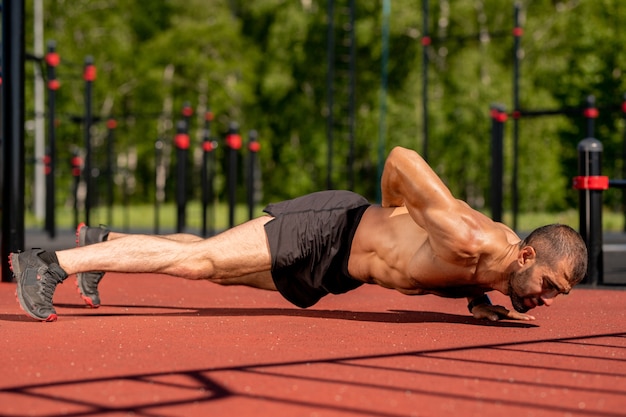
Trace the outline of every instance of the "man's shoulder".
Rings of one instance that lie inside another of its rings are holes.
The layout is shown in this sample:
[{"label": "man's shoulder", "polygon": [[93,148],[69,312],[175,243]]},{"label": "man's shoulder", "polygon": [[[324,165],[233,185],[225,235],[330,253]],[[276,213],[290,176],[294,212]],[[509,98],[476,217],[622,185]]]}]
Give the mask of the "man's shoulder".
[{"label": "man's shoulder", "polygon": [[522,239],[510,228],[504,224],[499,222],[494,222],[495,228],[499,231],[496,233],[502,234],[504,239],[510,244],[515,244],[519,243]]}]

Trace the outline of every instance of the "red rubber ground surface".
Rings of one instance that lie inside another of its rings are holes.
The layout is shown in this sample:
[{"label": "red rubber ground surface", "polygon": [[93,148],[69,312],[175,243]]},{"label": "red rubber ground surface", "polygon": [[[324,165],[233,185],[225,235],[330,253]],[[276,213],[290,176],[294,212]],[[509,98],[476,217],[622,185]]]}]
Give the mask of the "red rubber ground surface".
[{"label": "red rubber ground surface", "polygon": [[[292,306],[275,293],[180,280],[166,276],[109,274],[100,285],[104,305],[98,309],[85,308],[75,291],[73,276],[54,295],[60,321],[42,324],[24,316],[14,298],[14,284],[0,283],[0,416],[92,416],[96,415],[179,416],[534,416],[626,416],[626,291],[577,289],[548,308],[535,309],[537,320],[531,323],[510,322],[486,323],[469,318],[464,301],[441,299],[433,296],[409,297],[368,285],[348,294],[328,297],[307,311]],[[502,296],[494,296],[494,300],[508,304]]]}]

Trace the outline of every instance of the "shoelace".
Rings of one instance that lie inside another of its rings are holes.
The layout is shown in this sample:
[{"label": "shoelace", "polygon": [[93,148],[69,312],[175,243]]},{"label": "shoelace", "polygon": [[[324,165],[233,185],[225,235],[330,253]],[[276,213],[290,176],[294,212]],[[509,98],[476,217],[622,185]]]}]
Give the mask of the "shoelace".
[{"label": "shoelace", "polygon": [[38,293],[43,297],[46,302],[52,303],[52,299],[57,285],[63,282],[63,281],[67,276],[63,270],[59,266],[55,264],[50,264],[47,270],[41,274],[40,287]]},{"label": "shoelace", "polygon": [[46,302],[52,302],[53,295],[57,285],[63,281],[61,278],[50,272],[46,271],[43,275],[40,282],[41,284],[38,293],[43,297]]}]

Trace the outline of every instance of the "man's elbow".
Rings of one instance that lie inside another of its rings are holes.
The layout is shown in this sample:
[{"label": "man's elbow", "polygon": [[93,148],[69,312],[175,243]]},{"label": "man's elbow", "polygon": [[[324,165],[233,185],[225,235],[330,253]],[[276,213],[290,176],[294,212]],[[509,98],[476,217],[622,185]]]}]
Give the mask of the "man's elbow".
[{"label": "man's elbow", "polygon": [[406,158],[408,154],[416,152],[411,150],[410,149],[399,146],[394,146],[391,150],[388,156],[388,159],[393,160],[397,159],[398,158]]}]

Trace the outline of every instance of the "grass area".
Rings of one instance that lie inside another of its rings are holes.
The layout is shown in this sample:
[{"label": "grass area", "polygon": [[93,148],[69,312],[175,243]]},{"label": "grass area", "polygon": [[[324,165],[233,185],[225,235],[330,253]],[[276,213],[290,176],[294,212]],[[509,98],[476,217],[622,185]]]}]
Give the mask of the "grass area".
[{"label": "grass area", "polygon": [[[95,207],[90,212],[90,221],[91,225],[105,224],[114,229],[131,231],[138,230],[149,232],[155,230],[156,211],[154,205],[146,204],[147,205],[113,206],[111,214],[108,207]],[[160,206],[158,215],[159,221],[159,231],[171,232],[177,228],[177,208],[175,204],[169,203]],[[226,229],[229,225],[229,209],[227,204],[218,204],[213,211],[207,210],[207,220],[209,229],[212,221],[214,230]],[[186,216],[187,230],[191,232],[202,230],[202,205],[198,202],[191,202],[187,205]],[[75,216],[73,208],[57,207],[56,212],[56,224],[58,229],[75,229]],[[37,219],[32,212],[27,212],[25,218],[25,228],[44,228],[44,219]],[[248,220],[248,206],[243,204],[235,207],[235,225]],[[262,207],[258,207],[254,212],[254,218],[262,214]],[[84,221],[84,212],[79,212],[78,221]]]},{"label": "grass area", "polygon": [[[559,223],[568,225],[577,230],[579,229],[579,211],[572,209],[558,213],[520,213],[518,219],[518,225],[517,229],[520,231],[531,231],[540,226],[552,223]],[[603,213],[603,230],[606,232],[622,232],[624,229],[624,214],[617,212],[606,210]],[[512,225],[512,213],[505,213],[503,219],[504,223]]]},{"label": "grass area", "polygon": [[[111,221],[108,207],[96,207],[90,213],[90,224],[106,224],[114,229],[151,231],[155,230],[155,209],[153,205],[113,206]],[[518,230],[523,231],[530,231],[537,227],[551,223],[564,223],[578,230],[579,224],[579,215],[577,210],[572,209],[564,212],[556,213],[520,213],[518,220]],[[175,204],[171,203],[162,205],[159,210],[159,230],[169,232],[176,230],[177,220],[177,210]],[[201,206],[200,202],[190,202],[187,207],[186,216],[187,229],[192,232],[201,230],[202,226]],[[624,231],[624,214],[606,210],[603,214],[603,231],[618,232]],[[228,227],[228,222],[229,213],[227,204],[217,204],[213,214],[209,211],[208,216],[213,219],[214,230],[222,230]],[[70,208],[58,207],[56,215],[57,229],[71,229],[75,228],[74,219],[74,211]],[[247,205],[237,205],[235,212],[235,223],[238,224],[248,220],[248,210]],[[25,219],[26,228],[43,228],[43,220],[36,219],[32,212],[27,212]],[[512,213],[504,213],[504,223],[512,225]],[[258,206],[254,212],[254,217],[262,215],[262,207]],[[77,220],[83,221],[85,216],[81,213]]]}]

